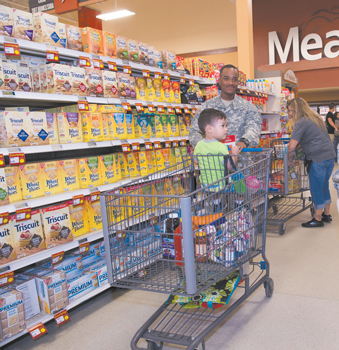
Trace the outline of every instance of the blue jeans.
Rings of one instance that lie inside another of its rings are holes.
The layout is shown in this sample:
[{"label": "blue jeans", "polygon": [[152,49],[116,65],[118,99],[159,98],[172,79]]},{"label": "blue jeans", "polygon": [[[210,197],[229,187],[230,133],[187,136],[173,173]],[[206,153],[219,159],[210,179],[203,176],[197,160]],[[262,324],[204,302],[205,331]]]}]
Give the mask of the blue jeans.
[{"label": "blue jeans", "polygon": [[331,176],[334,166],[334,159],[330,159],[332,160],[328,160],[316,163],[312,161],[312,164],[309,175],[310,189],[314,204],[315,209],[324,209],[326,205],[331,203],[331,198],[329,188],[329,180]]}]

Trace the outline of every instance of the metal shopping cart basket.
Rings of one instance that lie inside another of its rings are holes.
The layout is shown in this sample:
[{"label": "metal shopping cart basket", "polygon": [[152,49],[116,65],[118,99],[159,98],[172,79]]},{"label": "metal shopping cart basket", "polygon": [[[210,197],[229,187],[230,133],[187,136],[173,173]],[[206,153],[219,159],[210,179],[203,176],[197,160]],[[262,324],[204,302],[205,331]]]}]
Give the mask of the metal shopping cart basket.
[{"label": "metal shopping cart basket", "polygon": [[285,232],[287,220],[310,208],[312,217],[314,213],[313,203],[309,191],[309,180],[305,164],[305,158],[303,150],[299,147],[294,151],[288,153],[287,150],[289,139],[274,139],[271,146],[273,150],[272,155],[269,190],[269,204],[267,218],[267,225],[277,225],[279,228],[279,234],[283,235]]},{"label": "metal shopping cart basket", "polygon": [[[229,174],[223,169],[228,163],[228,156],[183,157],[183,162],[163,169],[151,175],[132,181],[126,185],[100,195],[108,276],[111,286],[170,294],[169,298],[137,332],[131,342],[131,349],[140,349],[140,342],[146,342],[147,350],[162,349],[164,343],[183,346],[191,350],[198,348],[205,349],[204,339],[218,326],[245,300],[263,284],[268,298],[273,294],[273,282],[269,275],[269,264],[265,254],[267,199],[271,149],[260,153],[250,153],[239,157],[240,170]],[[229,300],[236,288],[233,299]],[[210,177],[206,184],[206,174]]]}]

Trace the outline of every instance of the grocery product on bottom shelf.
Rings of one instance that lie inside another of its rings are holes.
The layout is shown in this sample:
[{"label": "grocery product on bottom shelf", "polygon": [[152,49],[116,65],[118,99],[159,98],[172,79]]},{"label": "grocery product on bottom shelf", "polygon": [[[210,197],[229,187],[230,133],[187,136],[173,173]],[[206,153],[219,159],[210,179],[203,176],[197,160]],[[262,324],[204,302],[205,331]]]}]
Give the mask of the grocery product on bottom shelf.
[{"label": "grocery product on bottom shelf", "polygon": [[58,263],[54,265],[53,266],[51,261],[42,265],[42,267],[59,271],[63,271],[66,275],[66,279],[69,280],[74,277],[79,275],[83,269],[82,256],[78,254],[74,253],[66,253],[63,260],[59,263]]},{"label": "grocery product on bottom shelf", "polygon": [[68,299],[69,297],[70,302],[72,302],[85,294],[86,294],[98,287],[98,282],[97,273],[95,272],[84,272],[78,276],[74,277],[67,281]]},{"label": "grocery product on bottom shelf", "polygon": [[0,226],[0,265],[6,264],[16,259],[16,251],[14,247],[15,247],[13,236],[13,230],[11,230],[11,226],[8,220],[8,215],[8,213],[1,214],[2,223]]}]

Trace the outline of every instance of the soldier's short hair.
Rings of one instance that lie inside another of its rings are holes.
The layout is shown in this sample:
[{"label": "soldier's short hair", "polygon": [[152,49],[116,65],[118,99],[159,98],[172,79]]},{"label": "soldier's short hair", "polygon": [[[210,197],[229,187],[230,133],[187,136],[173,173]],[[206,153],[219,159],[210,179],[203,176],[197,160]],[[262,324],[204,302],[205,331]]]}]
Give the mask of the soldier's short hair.
[{"label": "soldier's short hair", "polygon": [[224,65],[220,70],[220,76],[221,76],[224,69],[228,68],[232,68],[237,70],[239,75],[239,71],[237,67],[231,64],[226,64],[228,65]]},{"label": "soldier's short hair", "polygon": [[227,117],[225,113],[217,109],[210,108],[208,109],[204,109],[200,114],[198,121],[198,125],[201,132],[205,135],[205,130],[207,125],[214,125],[217,120],[223,119],[227,119]]}]

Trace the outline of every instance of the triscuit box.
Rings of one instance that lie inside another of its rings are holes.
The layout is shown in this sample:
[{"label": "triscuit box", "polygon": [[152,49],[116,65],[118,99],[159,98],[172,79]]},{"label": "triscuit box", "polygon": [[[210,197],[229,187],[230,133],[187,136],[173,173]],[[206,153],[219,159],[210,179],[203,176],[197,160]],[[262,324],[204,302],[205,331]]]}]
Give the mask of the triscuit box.
[{"label": "triscuit box", "polygon": [[80,180],[80,184],[81,188],[90,188],[102,185],[101,166],[101,161],[100,157],[89,157],[91,158],[87,158],[79,159],[78,161]]},{"label": "triscuit box", "polygon": [[31,69],[22,65],[18,65],[17,67],[18,83],[18,90],[20,91],[27,92],[31,92],[33,91],[33,87],[31,75]]},{"label": "triscuit box", "polygon": [[135,62],[139,62],[138,47],[138,43],[136,40],[130,39],[128,41],[128,56],[130,61]]},{"label": "triscuit box", "polygon": [[55,247],[71,241],[73,241],[72,231],[71,228],[72,228],[69,210],[68,202],[62,204],[48,207],[41,209],[41,213],[44,226],[44,231],[47,249]]},{"label": "triscuit box", "polygon": [[2,5],[0,5],[0,35],[7,36],[12,36],[13,30],[13,9]]},{"label": "triscuit box", "polygon": [[23,199],[21,187],[19,171],[19,167],[15,166],[11,167],[5,167],[5,174],[8,192],[9,200],[10,203],[13,203],[19,201]]},{"label": "triscuit box", "polygon": [[67,41],[67,45],[68,49],[76,50],[79,51],[83,51],[82,35],[82,31],[81,28],[70,25],[67,24],[66,27]]},{"label": "triscuit box", "polygon": [[49,139],[47,130],[48,130],[47,126],[46,113],[44,112],[27,112],[27,125],[30,132],[29,133],[28,141],[30,145],[48,145],[49,143]]},{"label": "triscuit box", "polygon": [[102,229],[102,217],[101,213],[100,200],[92,201],[90,196],[86,197],[85,196],[87,213],[88,214],[89,226],[90,231],[94,231],[97,230]]},{"label": "triscuit box", "polygon": [[0,113],[1,137],[1,147],[20,147],[29,145],[29,141],[28,138],[30,134],[30,129],[28,123],[27,116],[26,112],[7,111]]},{"label": "triscuit box", "polygon": [[70,301],[71,302],[79,298],[93,290],[98,287],[98,281],[96,272],[88,273],[85,272],[78,276],[71,279],[67,281],[68,296]]},{"label": "triscuit box", "polygon": [[19,172],[21,184],[23,199],[30,199],[38,197],[44,196],[44,192],[43,179],[41,172],[41,167],[39,163],[31,163],[19,167]]},{"label": "triscuit box", "polygon": [[9,199],[8,190],[6,179],[5,169],[1,167],[0,172],[0,206],[6,205],[10,203]]},{"label": "triscuit box", "polygon": [[21,11],[17,9],[13,9],[13,32],[12,36],[15,38],[27,40],[33,41],[33,16],[30,12]]},{"label": "triscuit box", "polygon": [[72,159],[70,160],[66,160],[60,161],[61,173],[61,177],[62,181],[63,191],[72,191],[80,188],[79,178],[78,173],[78,163],[76,159]]},{"label": "triscuit box", "polygon": [[148,53],[149,65],[153,67],[155,65],[154,56],[154,47],[152,46],[148,46]]},{"label": "triscuit box", "polygon": [[4,90],[14,91],[18,89],[18,79],[17,68],[17,64],[4,60],[2,60],[3,73],[4,85]]},{"label": "triscuit box", "polygon": [[125,98],[126,99],[130,99],[131,97],[131,87],[130,83],[131,83],[129,75],[124,73],[117,73],[118,91],[119,97]]},{"label": "triscuit box", "polygon": [[5,86],[4,87],[4,82],[3,67],[3,62],[1,58],[0,59],[0,90],[4,90]]},{"label": "triscuit box", "polygon": [[51,314],[66,307],[69,303],[68,295],[67,290],[67,286],[66,275],[64,271],[55,270],[38,267],[27,271],[25,274],[30,275],[35,277],[40,306],[41,311],[45,311],[46,313]]},{"label": "triscuit box", "polygon": [[116,38],[115,34],[110,33],[106,31],[104,31],[102,32],[103,44],[103,55],[106,56],[114,58],[117,58],[116,39]]},{"label": "triscuit box", "polygon": [[47,66],[45,65],[41,65],[37,68],[39,69],[40,87],[40,91],[43,93],[48,93],[48,89],[47,72]]},{"label": "triscuit box", "polygon": [[5,214],[1,214],[1,217],[2,223],[0,226],[0,265],[7,264],[12,261],[17,259],[16,258],[16,252],[14,246],[15,246],[13,238],[13,234],[9,220],[9,216]]},{"label": "triscuit box", "polygon": [[118,98],[118,90],[117,77],[116,72],[108,71],[103,71],[102,74],[103,81],[104,97]]},{"label": "triscuit box", "polygon": [[34,41],[39,43],[43,43],[47,45],[56,46],[61,47],[59,34],[59,28],[58,17],[42,12],[38,12],[33,14],[34,34]]},{"label": "triscuit box", "polygon": [[148,65],[149,63],[148,51],[148,47],[147,44],[140,42],[138,42],[138,48],[139,62],[143,64]]},{"label": "triscuit box", "polygon": [[59,22],[58,26],[59,32],[60,43],[63,48],[67,48],[67,39],[66,24],[62,23]]},{"label": "triscuit box", "polygon": [[89,86],[85,68],[77,67],[72,66],[70,71],[72,80],[72,89],[73,95],[82,96],[88,96],[89,94]]},{"label": "triscuit box", "polygon": [[117,58],[125,60],[128,60],[128,40],[127,38],[122,36],[116,35],[116,42],[117,54]]},{"label": "triscuit box", "polygon": [[63,192],[63,186],[61,170],[60,162],[58,161],[52,161],[48,162],[40,163],[41,167],[41,171],[42,175],[44,188],[45,192],[45,195],[49,195],[58,193]]},{"label": "triscuit box", "polygon": [[89,27],[82,28],[82,30],[83,52],[91,53],[99,55],[103,55],[103,46],[102,31],[100,30]]},{"label": "triscuit box", "polygon": [[127,138],[127,134],[126,121],[124,110],[122,106],[123,105],[114,105],[113,110],[113,121],[114,135],[114,139],[125,139]]},{"label": "triscuit box", "polygon": [[50,74],[46,73],[49,79],[48,82],[48,92],[52,94],[60,94],[71,95],[73,94],[72,85],[71,67],[67,65],[53,63],[47,65],[47,70],[50,69]]},{"label": "triscuit box", "polygon": [[52,113],[46,112],[47,131],[49,140],[49,144],[59,144],[59,137],[58,126],[57,115],[56,113]]},{"label": "triscuit box", "polygon": [[24,257],[31,255],[46,249],[45,245],[45,241],[43,233],[41,219],[39,210],[32,210],[30,218],[22,221],[16,221],[16,215],[11,215],[9,219],[11,226],[11,230],[13,235],[16,253],[18,259]]},{"label": "triscuit box", "polygon": [[73,237],[77,237],[81,235],[85,234],[89,232],[89,225],[87,215],[87,211],[86,207],[85,202],[84,200],[77,205],[73,205],[73,200],[69,202],[69,208],[72,227],[72,233]]},{"label": "triscuit box", "polygon": [[79,113],[67,112],[57,113],[58,126],[59,136],[59,140],[61,144],[66,143],[76,143],[83,142],[82,124],[81,119]]},{"label": "triscuit box", "polygon": [[103,97],[104,90],[103,88],[103,84],[102,71],[98,69],[92,68],[86,68],[86,72],[88,76],[89,92],[89,96],[99,97]]},{"label": "triscuit box", "polygon": [[12,336],[24,330],[26,327],[24,308],[24,301],[22,292],[10,288],[0,291],[0,317],[1,319],[0,340],[3,340]]},{"label": "triscuit box", "polygon": [[114,155],[112,154],[108,155],[106,155],[101,157],[102,159],[102,168],[101,166],[102,174],[103,184],[108,184],[116,182],[115,177],[115,162]]},{"label": "triscuit box", "polygon": [[34,57],[29,57],[28,60],[28,66],[31,67],[38,67],[42,65],[45,65],[46,62],[45,59]]},{"label": "triscuit box", "polygon": [[73,253],[68,253],[67,255],[66,253],[64,258],[61,262],[56,264],[52,266],[52,265],[51,261],[41,266],[47,268],[51,268],[65,272],[67,280],[76,276],[80,275],[83,268],[82,257],[81,255]]}]

